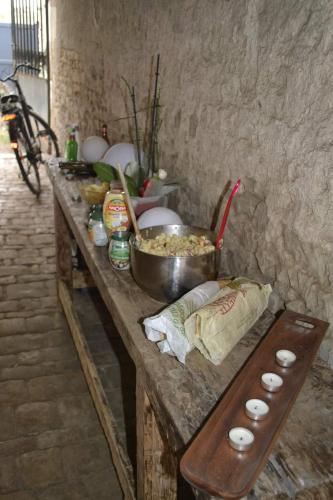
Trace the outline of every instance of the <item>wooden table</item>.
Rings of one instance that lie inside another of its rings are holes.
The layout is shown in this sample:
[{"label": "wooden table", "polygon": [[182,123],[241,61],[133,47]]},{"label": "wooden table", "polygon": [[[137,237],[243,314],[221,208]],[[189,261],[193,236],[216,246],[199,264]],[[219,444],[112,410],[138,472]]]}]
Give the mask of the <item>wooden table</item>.
[{"label": "wooden table", "polygon": [[[233,378],[275,318],[267,311],[220,366],[216,367],[202,357],[197,350],[189,354],[185,367],[174,358],[161,354],[155,345],[146,339],[141,324],[142,319],[162,309],[164,305],[148,297],[136,284],[128,271],[114,271],[109,264],[106,248],[97,248],[88,240],[86,226],[88,208],[85,202],[73,201],[73,193],[78,193],[78,181],[67,181],[56,166],[48,166],[48,172],[53,186],[56,235],[58,292],[102,426],[107,437],[115,466],[126,498],[161,499],[189,498],[190,493],[181,493],[182,489],[178,469],[179,459],[192,437],[200,427]],[[291,413],[281,437],[264,470],[257,481],[251,495],[252,499],[293,498],[321,499],[333,497],[332,473],[332,381],[332,372],[319,360],[313,367]],[[72,237],[76,240],[97,288],[136,367],[136,412],[137,454],[136,477],[132,466],[117,437],[117,430],[111,407],[107,400],[103,386],[78,319],[72,299],[72,283],[73,279],[71,247]],[[198,492],[194,492],[197,497],[203,496]]]}]

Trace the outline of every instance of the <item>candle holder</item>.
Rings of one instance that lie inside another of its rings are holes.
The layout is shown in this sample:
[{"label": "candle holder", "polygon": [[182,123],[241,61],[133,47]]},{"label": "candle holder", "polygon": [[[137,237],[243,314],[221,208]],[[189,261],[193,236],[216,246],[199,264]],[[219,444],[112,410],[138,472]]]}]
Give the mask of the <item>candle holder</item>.
[{"label": "candle holder", "polygon": [[228,436],[230,446],[234,449],[241,452],[248,451],[251,447],[254,442],[254,435],[249,429],[242,427],[235,427],[230,430]]},{"label": "candle holder", "polygon": [[265,419],[269,412],[269,407],[267,403],[262,400],[258,399],[251,399],[247,401],[246,400],[245,408],[245,412],[248,417],[253,420],[258,421]]},{"label": "candle holder", "polygon": [[292,366],[295,362],[297,358],[295,354],[291,351],[290,350],[282,349],[283,350],[278,350],[276,353],[276,361],[281,367],[288,368]]},{"label": "candle holder", "polygon": [[278,392],[281,388],[283,384],[283,379],[278,375],[274,373],[264,373],[261,378],[261,384],[264,389],[269,392]]},{"label": "candle holder", "polygon": [[[188,482],[211,496],[233,500],[246,497],[263,469],[281,431],[309,370],[313,359],[328,327],[328,323],[286,310],[274,324],[270,331],[261,341],[233,380],[230,386],[182,458],[180,468],[182,474]],[[275,360],[278,352],[288,350],[297,357],[292,368],[280,367]],[[306,330],[306,326],[295,324],[299,320],[311,323],[315,327]],[[264,421],[254,419],[265,415]],[[258,414],[259,402],[262,409]]]}]

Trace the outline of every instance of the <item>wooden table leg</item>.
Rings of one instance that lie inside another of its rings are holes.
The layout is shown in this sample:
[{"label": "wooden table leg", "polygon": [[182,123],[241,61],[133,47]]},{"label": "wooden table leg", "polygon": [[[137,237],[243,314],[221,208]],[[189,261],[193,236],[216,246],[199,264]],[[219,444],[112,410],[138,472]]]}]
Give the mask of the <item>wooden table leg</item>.
[{"label": "wooden table leg", "polygon": [[57,281],[62,280],[65,282],[68,287],[72,288],[72,251],[71,247],[72,241],[71,232],[57,199],[54,195],[54,212],[55,230],[56,252]]},{"label": "wooden table leg", "polygon": [[142,377],[138,370],[137,375],[137,387],[136,391],[137,411],[137,500],[175,500],[177,497],[177,461],[171,451],[165,438],[161,433],[152,407],[144,387]]}]

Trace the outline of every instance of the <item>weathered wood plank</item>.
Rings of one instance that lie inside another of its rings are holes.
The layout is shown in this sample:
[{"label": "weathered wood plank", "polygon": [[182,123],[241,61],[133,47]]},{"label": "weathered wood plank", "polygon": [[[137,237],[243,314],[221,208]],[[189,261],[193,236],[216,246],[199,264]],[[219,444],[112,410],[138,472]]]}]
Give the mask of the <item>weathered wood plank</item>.
[{"label": "weathered wood plank", "polygon": [[57,278],[63,280],[68,286],[72,286],[72,266],[71,237],[71,233],[67,222],[56,196],[54,196],[54,210],[55,232],[56,254],[56,262]]},{"label": "weathered wood plank", "polygon": [[88,385],[93,400],[102,426],[109,444],[112,457],[119,479],[126,500],[134,499],[134,474],[133,469],[126,454],[122,448],[117,437],[116,425],[111,411],[102,385],[99,376],[83,334],[81,330],[80,323],[73,305],[70,293],[67,286],[64,281],[59,281],[59,297],[75,344]]},{"label": "weathered wood plank", "polygon": [[172,454],[169,446],[158,425],[155,414],[145,390],[142,378],[142,374],[137,375],[137,482],[137,496],[138,500],[175,500],[177,497],[177,460]]},{"label": "weathered wood plank", "polygon": [[81,270],[73,269],[72,274],[72,288],[76,289],[83,288],[95,287],[95,283],[88,269]]}]

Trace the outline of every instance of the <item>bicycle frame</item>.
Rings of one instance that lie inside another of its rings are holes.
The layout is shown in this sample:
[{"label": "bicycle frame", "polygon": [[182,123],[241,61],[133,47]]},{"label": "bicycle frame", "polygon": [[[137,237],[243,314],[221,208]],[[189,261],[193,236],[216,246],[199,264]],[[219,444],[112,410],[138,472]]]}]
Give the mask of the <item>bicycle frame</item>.
[{"label": "bicycle frame", "polygon": [[19,103],[20,103],[23,114],[24,120],[28,130],[30,138],[33,138],[33,131],[29,116],[29,112],[28,111],[29,109],[22,91],[21,86],[18,80],[14,80],[15,83],[18,91]]},{"label": "bicycle frame", "polygon": [[[18,121],[18,124],[25,136],[28,143],[29,148],[32,149],[35,144],[34,135],[29,115],[29,107],[27,103],[20,84],[18,80],[14,78],[15,74],[19,67],[32,67],[25,64],[19,64],[16,68],[13,74],[7,77],[3,82],[10,81],[14,83],[16,87],[17,91],[18,103],[20,104],[20,108],[18,107],[12,108],[9,113],[5,112],[2,117],[2,121],[8,122],[9,133],[11,142],[12,149],[17,149],[17,143],[15,147],[15,126]],[[10,125],[12,121],[13,125]]]},{"label": "bicycle frame", "polygon": [[35,142],[32,128],[28,112],[28,108],[24,97],[19,83],[15,81],[18,90],[19,102],[22,108],[16,108],[15,112],[9,115],[10,120],[8,120],[8,115],[5,115],[5,121],[9,121],[9,132],[11,143],[11,147],[15,150],[15,128],[18,127],[22,132],[25,136],[28,143],[29,148],[33,150],[34,142]]},{"label": "bicycle frame", "polygon": [[[45,120],[32,110],[31,106],[28,105],[19,82],[15,77],[17,71],[20,67],[24,67],[38,71],[39,70],[28,64],[24,63],[17,66],[12,74],[8,76],[4,79],[0,79],[3,82],[10,81],[14,83],[16,88],[16,93],[6,95],[1,98],[1,108],[2,120],[7,123],[11,146],[14,153],[23,179],[33,194],[39,196],[41,192],[41,185],[39,172],[38,170],[41,163],[45,163],[44,153],[48,155],[52,154],[54,148],[55,156],[59,156],[59,150],[56,136]],[[47,137],[47,142],[43,139]],[[45,145],[47,148],[45,152]]]}]

